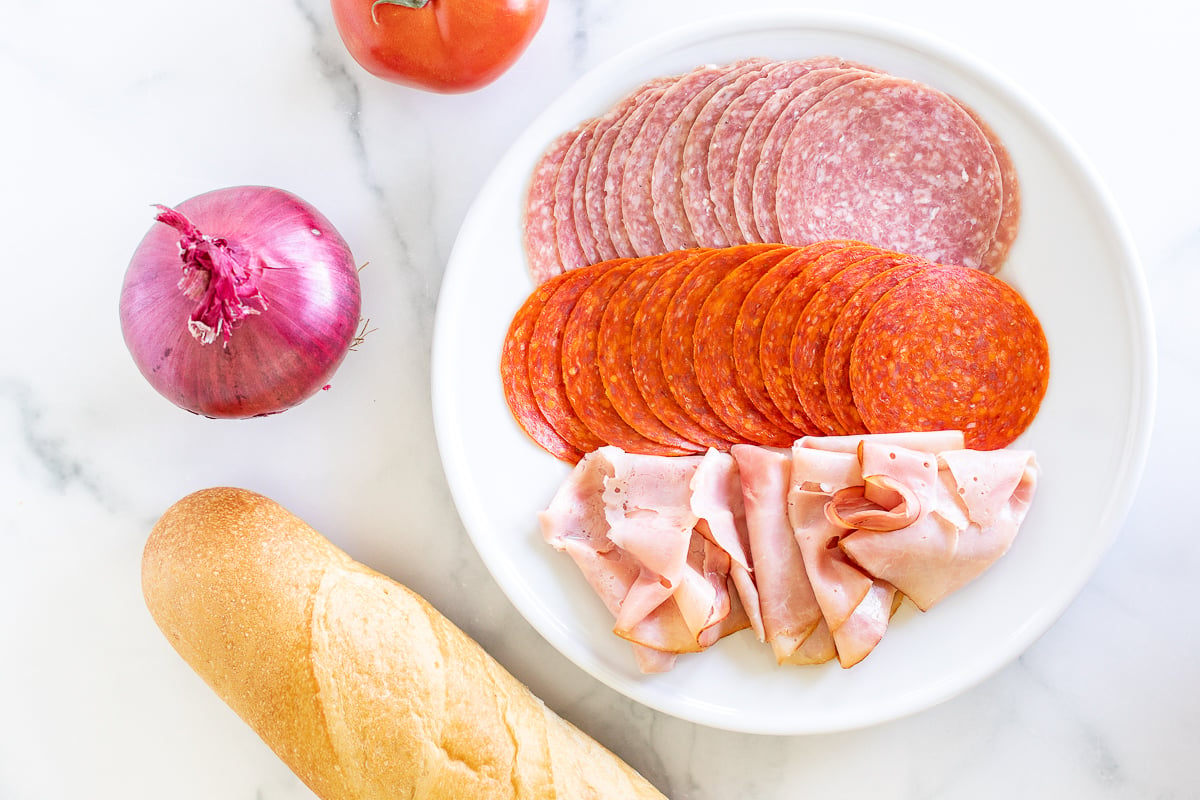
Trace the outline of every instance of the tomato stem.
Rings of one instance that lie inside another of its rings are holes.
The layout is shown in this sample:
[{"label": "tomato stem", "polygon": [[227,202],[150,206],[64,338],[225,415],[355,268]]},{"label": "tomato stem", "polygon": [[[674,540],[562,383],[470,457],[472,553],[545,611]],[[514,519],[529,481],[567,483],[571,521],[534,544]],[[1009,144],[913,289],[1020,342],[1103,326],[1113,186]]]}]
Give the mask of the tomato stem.
[{"label": "tomato stem", "polygon": [[372,18],[378,24],[377,10],[382,5],[397,5],[408,8],[417,9],[423,8],[428,4],[429,0],[374,0],[372,3]]}]

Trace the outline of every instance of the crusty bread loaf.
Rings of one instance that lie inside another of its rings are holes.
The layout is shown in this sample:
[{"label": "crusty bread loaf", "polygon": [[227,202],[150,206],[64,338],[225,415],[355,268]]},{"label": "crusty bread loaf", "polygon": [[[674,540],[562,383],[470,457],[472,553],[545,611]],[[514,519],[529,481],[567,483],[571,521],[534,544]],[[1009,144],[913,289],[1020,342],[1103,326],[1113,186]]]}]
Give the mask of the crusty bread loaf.
[{"label": "crusty bread loaf", "polygon": [[317,795],[327,800],[523,798],[663,798],[659,792],[623,761],[555,714],[463,632],[412,591],[358,563],[284,508],[259,494],[232,488],[213,488],[187,496],[169,509],[155,525],[144,551],[142,577],[146,605],[169,641],[198,674],[238,713]]}]

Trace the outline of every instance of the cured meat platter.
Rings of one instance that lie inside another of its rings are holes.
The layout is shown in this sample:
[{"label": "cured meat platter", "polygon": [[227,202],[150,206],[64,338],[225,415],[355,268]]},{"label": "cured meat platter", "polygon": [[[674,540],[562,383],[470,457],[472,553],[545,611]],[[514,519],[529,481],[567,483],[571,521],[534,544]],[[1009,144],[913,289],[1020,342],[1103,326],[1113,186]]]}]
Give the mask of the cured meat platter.
[{"label": "cured meat platter", "polygon": [[[953,46],[912,30],[860,16],[799,13],[743,16],[678,31],[635,47],[584,76],[536,119],[496,168],[465,220],[445,274],[432,357],[435,423],[447,478],[469,535],[494,578],[524,617],[563,655],[605,684],[651,707],[697,723],[734,730],[776,734],[825,732],[865,726],[922,710],[971,687],[1016,657],[1054,623],[1088,579],[1116,535],[1135,491],[1149,439],[1155,366],[1151,317],[1137,258],[1121,220],[1103,188],[1068,136],[1017,87]],[[621,640],[610,633],[611,617],[568,563],[543,542],[537,519],[571,468],[532,443],[508,412],[498,367],[505,330],[532,288],[522,237],[522,211],[530,176],[543,152],[562,132],[610,107],[637,84],[704,65],[750,58],[802,58],[834,55],[927,83],[969,104],[1005,142],[1022,182],[1023,219],[1020,232],[998,276],[1020,291],[1040,318],[1050,348],[1051,378],[1039,415],[1014,445],[1036,452],[1043,476],[1038,498],[1010,552],[985,575],[926,615],[902,605],[885,640],[869,658],[848,671],[833,664],[804,668],[778,667],[748,634],[732,635],[699,658],[682,660],[669,674],[641,675]]]}]

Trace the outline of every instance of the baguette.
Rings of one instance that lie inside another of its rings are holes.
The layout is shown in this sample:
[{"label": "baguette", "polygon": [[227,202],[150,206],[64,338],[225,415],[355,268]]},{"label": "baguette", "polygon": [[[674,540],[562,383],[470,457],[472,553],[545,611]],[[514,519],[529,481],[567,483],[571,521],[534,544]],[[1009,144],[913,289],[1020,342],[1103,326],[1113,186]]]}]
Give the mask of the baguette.
[{"label": "baguette", "polygon": [[662,794],[623,761],[549,709],[469,637],[416,593],[355,561],[298,518],[268,498],[239,488],[213,488],[188,495],[169,509],[155,525],[143,552],[142,589],[150,614],[179,654],[318,796],[327,800],[521,798],[663,798]]}]

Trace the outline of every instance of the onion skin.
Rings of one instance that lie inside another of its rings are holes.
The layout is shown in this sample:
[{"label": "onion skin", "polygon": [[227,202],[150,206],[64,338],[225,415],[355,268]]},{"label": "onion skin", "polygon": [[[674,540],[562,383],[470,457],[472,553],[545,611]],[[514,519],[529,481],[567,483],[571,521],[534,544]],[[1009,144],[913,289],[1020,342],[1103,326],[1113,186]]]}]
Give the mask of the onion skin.
[{"label": "onion skin", "polygon": [[358,272],[348,245],[326,217],[299,197],[272,187],[243,186],[214,190],[182,202],[173,208],[210,239],[224,239],[245,253],[263,304],[223,330],[205,345],[188,326],[198,303],[180,288],[185,273],[181,250],[181,233],[169,224],[156,221],[133,253],[121,291],[120,316],[125,342],[140,372],[159,393],[181,408],[212,418],[246,418],[278,413],[302,402],[327,385],[353,344],[360,324],[361,294]]}]

